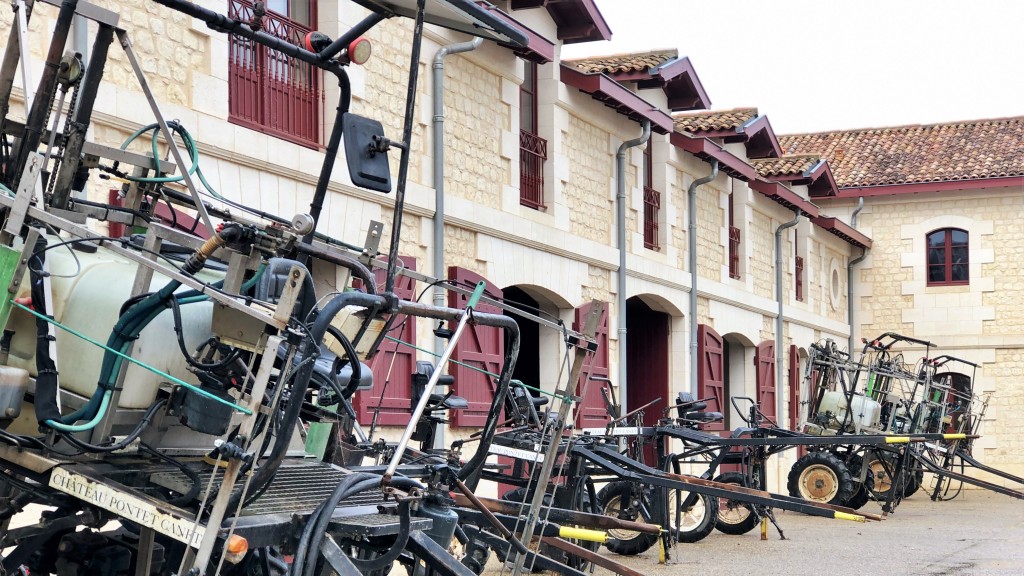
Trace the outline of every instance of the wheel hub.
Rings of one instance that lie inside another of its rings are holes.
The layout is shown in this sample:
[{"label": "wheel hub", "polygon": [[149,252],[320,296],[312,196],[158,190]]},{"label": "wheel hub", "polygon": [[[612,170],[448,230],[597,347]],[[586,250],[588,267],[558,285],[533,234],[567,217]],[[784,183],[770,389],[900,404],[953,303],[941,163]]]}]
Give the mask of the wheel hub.
[{"label": "wheel hub", "polygon": [[826,466],[820,465],[815,465],[806,469],[801,479],[800,485],[805,499],[827,502],[834,498],[839,490],[839,482],[833,471]]}]

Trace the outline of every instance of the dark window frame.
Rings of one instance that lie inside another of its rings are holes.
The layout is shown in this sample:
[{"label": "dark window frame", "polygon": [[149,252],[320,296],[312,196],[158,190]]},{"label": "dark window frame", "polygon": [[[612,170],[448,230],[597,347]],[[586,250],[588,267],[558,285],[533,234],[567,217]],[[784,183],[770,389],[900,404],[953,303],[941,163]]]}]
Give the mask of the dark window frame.
[{"label": "dark window frame", "polygon": [[[969,231],[960,228],[948,227],[932,230],[925,235],[925,266],[927,286],[962,286],[970,284],[969,261],[970,246]],[[962,250],[963,259],[955,261],[953,255],[955,249]],[[962,233],[964,237],[964,242],[954,242],[955,233]],[[932,246],[932,238],[941,235],[941,245]],[[942,278],[933,280],[933,271],[940,271]]]},{"label": "dark window frame", "polygon": [[735,224],[734,193],[730,192],[728,199],[728,222],[729,240],[728,251],[729,277],[737,280],[741,279],[739,264],[739,251],[741,239],[741,230]]},{"label": "dark window frame", "polygon": [[643,219],[644,247],[654,251],[660,251],[659,236],[659,225],[661,201],[661,193],[653,187],[653,165],[652,150],[653,144],[649,140],[643,154],[644,156]]},{"label": "dark window frame", "polygon": [[805,297],[804,290],[804,278],[803,280],[805,262],[803,258],[799,256],[799,237],[798,232],[794,229],[794,277],[795,299],[803,303]]},{"label": "dark window frame", "polygon": [[[538,63],[524,60],[525,70],[524,78],[520,88],[520,204],[529,208],[540,210],[547,208],[544,201],[544,165],[547,159],[547,142],[537,134],[538,130]],[[528,102],[530,107],[524,106],[524,102]]]}]

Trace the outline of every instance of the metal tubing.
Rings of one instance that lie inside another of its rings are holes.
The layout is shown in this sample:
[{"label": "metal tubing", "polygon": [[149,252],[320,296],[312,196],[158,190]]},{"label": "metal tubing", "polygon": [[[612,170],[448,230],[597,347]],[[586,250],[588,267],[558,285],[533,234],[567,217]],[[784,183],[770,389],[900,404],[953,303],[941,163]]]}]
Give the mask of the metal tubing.
[{"label": "metal tubing", "polygon": [[411,141],[415,107],[415,102],[418,80],[419,63],[423,32],[425,4],[425,0],[417,0],[417,9],[414,27],[412,49],[410,55],[410,64],[407,88],[406,102],[398,180],[396,188],[389,253],[385,290],[388,294],[394,290],[395,271],[399,257],[399,247],[405,196],[411,150]]},{"label": "metal tubing", "polygon": [[776,414],[779,418],[783,412],[784,402],[784,395],[780,393],[782,385],[784,371],[783,361],[784,297],[782,288],[783,277],[782,273],[783,261],[781,240],[783,231],[798,224],[801,216],[801,211],[797,209],[792,220],[779,226],[775,231],[775,244],[776,264],[775,269],[777,312],[775,331],[775,357]]},{"label": "metal tubing", "polygon": [[626,279],[627,275],[626,260],[627,251],[625,230],[626,224],[625,211],[626,207],[625,160],[626,150],[640,145],[647,141],[650,135],[650,120],[644,120],[642,128],[642,133],[640,137],[620,143],[616,155],[616,239],[619,257],[617,279],[616,309],[618,329],[618,377],[620,410],[625,411],[627,399],[627,353],[626,340],[627,336],[626,315]]},{"label": "metal tubing", "polygon": [[396,446],[391,460],[382,478],[382,483],[387,484],[390,480],[399,464],[419,420],[442,373],[441,366],[446,365],[454,352],[462,333],[472,316],[468,308],[461,317],[448,345],[439,359],[437,367],[432,373],[426,384],[417,404],[410,416],[409,422]]},{"label": "metal tubing", "polygon": [[[433,218],[433,248],[432,256],[434,277],[438,279],[446,277],[444,262],[444,218],[445,214],[444,193],[444,121],[445,117],[444,104],[444,60],[447,55],[471,51],[482,45],[482,38],[476,38],[469,42],[455,43],[443,46],[436,52],[433,61],[433,92],[432,96],[433,106],[433,181],[435,192],[435,210]],[[444,306],[446,292],[444,286],[438,285],[434,288],[433,300],[436,307]],[[439,355],[445,347],[444,339],[436,336],[434,349]]]},{"label": "metal tubing", "polygon": [[109,47],[113,39],[114,31],[113,27],[101,24],[98,29],[87,69],[78,89],[77,107],[69,112],[70,119],[63,157],[53,190],[52,206],[66,210],[71,193],[71,187],[81,162],[81,152],[84,145],[99,87],[103,77]]},{"label": "metal tubing", "polygon": [[[5,125],[10,106],[10,101],[21,52],[18,26],[12,25],[10,30],[2,64],[0,68],[0,126]],[[30,20],[34,0],[26,0],[24,4],[26,22]]]},{"label": "metal tubing", "polygon": [[44,123],[55,94],[60,63],[70,30],[78,0],[63,0],[56,21],[43,71],[36,94],[26,121],[23,137],[14,156],[14,163],[7,168],[7,186],[13,188],[14,180],[19,176],[28,160],[29,155],[38,149],[44,128]]},{"label": "metal tubing", "polygon": [[690,327],[690,392],[696,395],[698,384],[698,368],[699,364],[698,351],[697,286],[698,275],[697,271],[696,204],[696,191],[699,186],[712,181],[718,176],[719,166],[718,160],[712,160],[711,165],[711,172],[707,176],[693,181],[688,188],[687,192],[688,244],[688,265],[690,273],[689,321]]},{"label": "metal tubing", "polygon": [[380,13],[372,12],[361,21],[336,39],[324,49],[317,53],[318,58],[322,61],[326,61],[331,59],[349,46],[355,40],[386,18]]},{"label": "metal tubing", "polygon": [[322,165],[321,170],[310,206],[310,214],[314,222],[312,230],[303,237],[303,243],[311,244],[317,227],[338,152],[341,142],[343,130],[343,116],[348,112],[351,100],[351,90],[348,76],[342,69],[337,77],[340,91],[338,105],[336,109],[336,115]]},{"label": "metal tubing", "polygon": [[206,22],[210,28],[220,32],[233,34],[245,38],[299,60],[312,65],[336,75],[345,75],[344,67],[335,60],[321,60],[317,54],[304,49],[296,45],[263,32],[255,32],[245,23],[228,17],[184,0],[152,0],[156,3]]},{"label": "metal tubing", "polygon": [[[850,328],[850,333],[848,339],[848,350],[852,352],[855,347],[855,330],[853,296],[853,267],[862,261],[866,258],[866,248],[861,248],[861,253],[859,257],[849,260],[847,267],[847,295],[848,321]],[[864,207],[864,198],[859,196],[857,208],[852,212],[850,226],[856,230],[857,217]]]}]

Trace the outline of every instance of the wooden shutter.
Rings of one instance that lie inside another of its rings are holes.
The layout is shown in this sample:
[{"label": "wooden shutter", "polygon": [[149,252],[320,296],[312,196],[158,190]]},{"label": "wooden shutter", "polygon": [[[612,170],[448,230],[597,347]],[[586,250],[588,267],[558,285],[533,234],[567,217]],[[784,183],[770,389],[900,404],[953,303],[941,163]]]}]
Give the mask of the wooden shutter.
[{"label": "wooden shutter", "polygon": [[[788,378],[789,386],[789,430],[797,431],[800,422],[801,402],[801,379],[799,355],[798,349],[796,345],[790,345],[789,372]],[[797,458],[802,457],[807,451],[806,445],[797,447]]]},{"label": "wooden shutter", "polygon": [[[484,425],[494,394],[497,377],[482,373],[471,368],[482,369],[495,375],[499,374],[503,365],[504,343],[503,330],[496,327],[468,325],[457,343],[451,359],[469,366],[452,363],[448,368],[455,381],[452,388],[455,394],[469,401],[466,409],[454,411],[451,415],[453,425],[460,427],[479,427]],[[503,296],[502,290],[479,275],[466,269],[452,266],[448,271],[448,278],[461,286],[471,288],[481,281],[486,283],[485,293],[489,298],[500,301]],[[448,292],[448,307],[462,309],[468,303],[468,296],[454,292]],[[481,301],[476,308],[478,312],[501,314],[502,310],[496,306]],[[449,327],[454,330],[456,324],[452,322]]]},{"label": "wooden shutter", "polygon": [[777,415],[776,402],[777,394],[775,366],[775,341],[764,341],[756,347],[754,363],[756,367],[756,383],[757,399],[761,411],[770,420],[777,421]]},{"label": "wooden shutter", "polygon": [[[599,427],[607,424],[608,418],[601,390],[608,383],[595,380],[587,380],[588,376],[608,378],[610,373],[609,366],[608,337],[608,311],[607,306],[601,316],[595,337],[598,347],[597,351],[587,359],[577,385],[577,394],[583,396],[576,422],[579,427]],[[582,331],[585,320],[590,311],[591,302],[576,308],[573,329],[578,332]]]},{"label": "wooden shutter", "polygon": [[[728,408],[728,400],[725,394],[724,367],[724,342],[720,335],[711,327],[703,324],[698,327],[698,386],[697,395],[699,399],[708,399],[708,410],[719,411],[726,415]],[[710,431],[726,431],[727,421],[723,421],[706,424],[703,430]]]},{"label": "wooden shutter", "polygon": [[[361,424],[369,424],[379,406],[378,425],[395,425],[404,426],[408,423],[411,412],[411,376],[415,366],[415,350],[409,346],[401,345],[386,337],[370,362],[374,381],[373,388],[355,393],[353,400],[353,406],[357,413]],[[416,345],[416,318],[400,314],[392,324],[392,328],[387,335],[412,345]],[[395,294],[402,299],[411,300],[416,298],[416,281],[404,276],[397,276],[395,282]],[[383,289],[386,279],[386,270],[374,270],[375,279],[379,288]],[[416,259],[402,256],[401,261],[406,268],[416,270]]]}]

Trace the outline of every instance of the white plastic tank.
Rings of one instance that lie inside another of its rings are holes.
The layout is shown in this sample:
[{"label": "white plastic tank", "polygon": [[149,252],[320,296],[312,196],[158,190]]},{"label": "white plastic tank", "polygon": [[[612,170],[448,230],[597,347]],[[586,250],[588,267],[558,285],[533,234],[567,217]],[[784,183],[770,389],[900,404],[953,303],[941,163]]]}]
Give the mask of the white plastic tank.
[{"label": "white plastic tank", "polygon": [[[106,345],[123,303],[129,298],[137,267],[135,263],[100,248],[96,253],[72,252],[65,246],[47,250],[46,257],[51,277],[54,319]],[[57,327],[57,364],[61,388],[86,397],[92,396],[96,389],[104,350]],[[190,383],[198,383],[198,379],[189,371],[176,341],[171,310],[167,309],[154,319],[135,342],[130,355],[142,362]],[[9,357],[9,364],[29,371],[33,377],[36,373],[35,360],[36,330],[34,317],[19,308],[14,308],[7,327],[16,331]],[[167,379],[132,363],[128,369],[119,402],[120,407],[133,409],[146,408],[154,401],[160,384]],[[191,351],[211,336],[212,303],[200,302],[181,306],[186,346]],[[169,280],[155,273],[150,290],[162,288]],[[29,296],[28,274],[17,297]],[[52,236],[47,239],[53,244],[62,240]]]},{"label": "white plastic tank", "polygon": [[[854,394],[849,406],[853,411],[852,419],[856,426],[860,427],[877,428],[879,423],[881,408],[879,403],[861,394]],[[831,412],[839,422],[844,422],[847,418],[848,407],[845,394],[840,391],[829,391],[823,396],[818,413]]]}]

